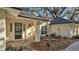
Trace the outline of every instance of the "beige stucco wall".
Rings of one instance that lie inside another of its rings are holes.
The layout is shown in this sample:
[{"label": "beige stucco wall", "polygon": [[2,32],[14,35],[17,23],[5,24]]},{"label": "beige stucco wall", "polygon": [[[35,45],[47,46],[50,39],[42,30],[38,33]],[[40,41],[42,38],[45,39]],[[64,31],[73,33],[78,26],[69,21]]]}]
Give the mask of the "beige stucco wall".
[{"label": "beige stucco wall", "polygon": [[51,29],[50,33],[55,33],[62,36],[71,37],[75,35],[78,35],[79,33],[79,24],[72,23],[70,24],[60,24],[50,25],[50,29]]},{"label": "beige stucco wall", "polygon": [[70,35],[71,29],[71,24],[53,24],[55,25],[50,25],[50,29],[51,29],[50,33],[56,33],[58,35],[69,37],[70,37],[71,33]]}]

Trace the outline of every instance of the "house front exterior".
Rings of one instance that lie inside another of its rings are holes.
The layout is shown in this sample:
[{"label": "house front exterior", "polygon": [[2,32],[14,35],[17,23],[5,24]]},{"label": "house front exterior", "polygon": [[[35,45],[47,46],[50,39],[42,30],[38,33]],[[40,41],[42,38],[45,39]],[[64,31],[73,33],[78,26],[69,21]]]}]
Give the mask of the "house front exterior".
[{"label": "house front exterior", "polygon": [[46,18],[32,17],[33,16],[29,17],[30,16],[26,17],[23,17],[26,15],[22,16],[20,16],[22,15],[18,16],[20,13],[21,11],[16,9],[10,8],[0,8],[0,42],[2,42],[1,46],[0,44],[1,47],[3,43],[3,47],[2,47],[4,51],[6,45],[5,42],[6,41],[12,41],[23,40],[27,39],[26,40],[30,39],[34,39],[36,42],[40,42],[40,36],[44,36],[48,34],[49,35],[55,33],[55,34],[67,37],[71,37],[75,35],[78,35],[79,33],[79,24],[71,23],[67,23],[63,24],[65,23],[61,24],[62,23],[58,24],[54,23],[56,24],[50,24],[49,19],[51,18]]},{"label": "house front exterior", "polygon": [[[1,15],[4,19],[4,23],[5,21],[3,28],[4,26],[5,31],[4,29],[4,35],[1,35],[5,37],[3,38],[7,41],[12,41],[23,40],[27,39],[26,40],[30,39],[34,39],[37,43],[38,41],[39,43],[41,34],[43,34],[44,35],[48,33],[45,33],[49,30],[46,30],[44,32],[44,28],[42,31],[41,29],[43,25],[42,23],[46,23],[44,24],[47,25],[46,28],[47,29],[48,26],[47,23],[44,21],[41,22],[40,20],[44,18],[32,18],[28,17],[26,18],[18,16],[19,15],[21,11],[16,9],[10,8],[0,8],[2,11],[0,11],[0,12],[5,14],[2,15],[1,13]],[[47,20],[46,18],[45,20]],[[3,11],[5,12],[2,12]],[[3,17],[3,16],[4,16],[5,17]],[[41,26],[41,24],[42,24],[42,25]],[[42,32],[43,33],[41,33],[41,32]]]}]

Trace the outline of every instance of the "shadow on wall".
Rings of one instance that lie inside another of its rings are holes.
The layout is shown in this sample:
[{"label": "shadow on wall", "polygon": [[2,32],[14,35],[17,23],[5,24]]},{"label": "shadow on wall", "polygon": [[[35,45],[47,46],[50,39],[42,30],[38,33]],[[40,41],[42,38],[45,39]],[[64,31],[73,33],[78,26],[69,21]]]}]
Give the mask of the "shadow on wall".
[{"label": "shadow on wall", "polygon": [[32,27],[27,28],[26,33],[26,37],[29,38],[33,36],[35,31],[35,27],[34,26],[30,26]]},{"label": "shadow on wall", "polygon": [[[35,31],[36,33],[35,29],[35,26],[30,26],[32,27],[28,27],[26,30],[26,37],[29,38],[33,36],[35,36]],[[41,31],[41,25],[42,25],[44,24],[41,24],[37,25],[37,26],[39,30],[38,32]]]}]

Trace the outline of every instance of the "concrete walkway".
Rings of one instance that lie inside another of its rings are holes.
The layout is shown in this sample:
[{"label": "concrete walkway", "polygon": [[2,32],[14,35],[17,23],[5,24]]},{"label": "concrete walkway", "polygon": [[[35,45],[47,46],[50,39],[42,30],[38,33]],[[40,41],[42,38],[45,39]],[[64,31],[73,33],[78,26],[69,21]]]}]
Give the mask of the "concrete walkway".
[{"label": "concrete walkway", "polygon": [[66,51],[79,51],[79,41],[77,41],[73,43],[65,49],[63,50]]}]

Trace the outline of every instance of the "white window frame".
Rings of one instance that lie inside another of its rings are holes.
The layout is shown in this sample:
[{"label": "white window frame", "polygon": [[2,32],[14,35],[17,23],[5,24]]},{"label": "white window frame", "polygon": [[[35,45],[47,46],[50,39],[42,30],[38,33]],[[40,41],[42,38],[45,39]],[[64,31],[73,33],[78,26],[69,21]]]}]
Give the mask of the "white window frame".
[{"label": "white window frame", "polygon": [[[44,36],[48,34],[48,28],[47,24],[44,26],[41,26],[41,27],[41,36]],[[42,32],[43,30],[44,34],[42,34]],[[45,28],[43,29],[42,30],[43,27]],[[47,33],[46,34],[46,32],[47,32]]]}]

